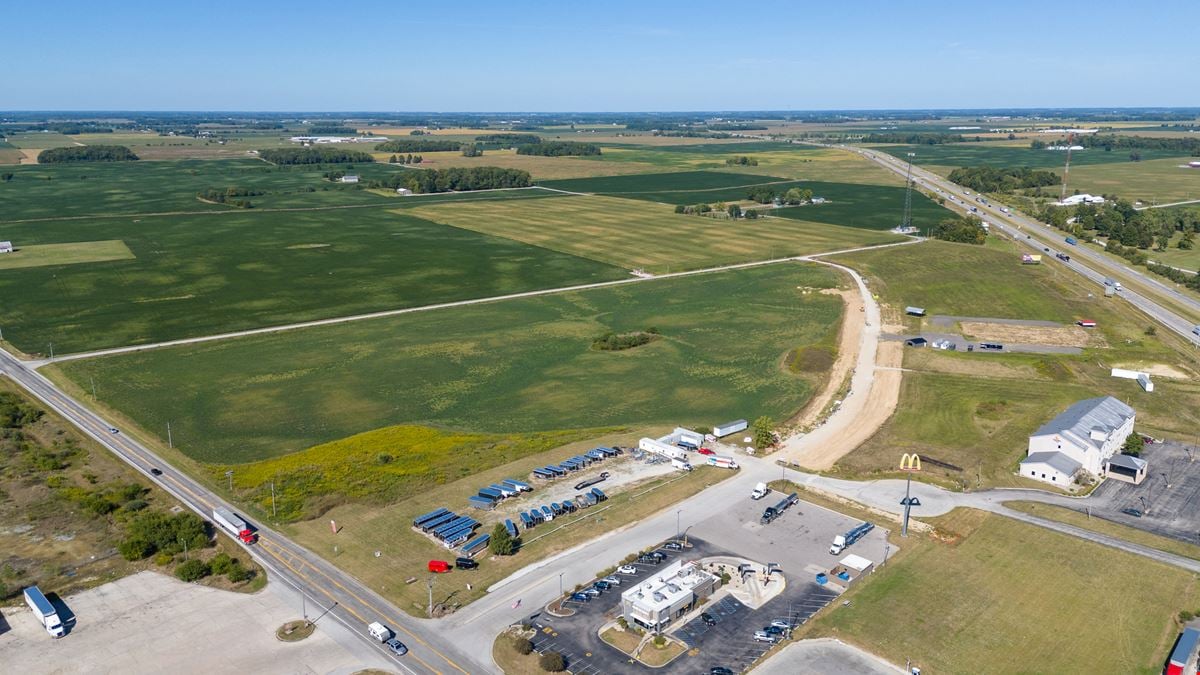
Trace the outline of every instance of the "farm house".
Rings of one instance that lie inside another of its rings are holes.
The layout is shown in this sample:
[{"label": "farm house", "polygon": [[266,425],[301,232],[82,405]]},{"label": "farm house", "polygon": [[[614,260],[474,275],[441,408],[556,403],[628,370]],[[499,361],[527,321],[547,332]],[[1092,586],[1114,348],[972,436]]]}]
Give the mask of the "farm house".
[{"label": "farm house", "polygon": [[0,241],[0,254],[8,253],[12,253],[14,251],[14,247],[11,241]]}]

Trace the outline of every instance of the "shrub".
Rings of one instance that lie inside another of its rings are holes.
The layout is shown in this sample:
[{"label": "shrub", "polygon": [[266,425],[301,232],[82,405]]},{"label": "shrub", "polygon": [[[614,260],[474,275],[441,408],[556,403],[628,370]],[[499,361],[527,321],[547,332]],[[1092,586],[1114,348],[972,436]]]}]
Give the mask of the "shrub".
[{"label": "shrub", "polygon": [[653,640],[653,643],[655,647],[660,649],[666,646],[666,638],[662,635],[656,635]]},{"label": "shrub", "polygon": [[158,566],[165,566],[171,563],[174,559],[174,555],[164,552],[159,552],[154,557],[153,562]]},{"label": "shrub", "polygon": [[251,571],[242,566],[239,561],[234,560],[227,573],[226,576],[229,581],[235,583],[241,583],[250,579],[253,575]]},{"label": "shrub", "polygon": [[149,504],[147,502],[141,499],[133,499],[124,503],[121,508],[126,511],[131,512],[136,512],[146,508]]},{"label": "shrub", "polygon": [[565,661],[561,654],[551,651],[543,654],[539,659],[539,666],[544,670],[548,672],[561,672],[565,670],[566,666]]},{"label": "shrub", "polygon": [[513,647],[516,652],[522,655],[527,655],[533,652],[533,644],[528,638],[518,638],[513,642]]},{"label": "shrub", "polygon": [[134,561],[143,559],[154,553],[155,549],[153,545],[144,539],[138,538],[130,538],[119,542],[117,547],[119,552],[123,558],[129,561]]},{"label": "shrub", "polygon": [[193,582],[203,578],[209,575],[211,571],[208,565],[200,560],[194,558],[186,561],[177,566],[175,570],[176,577],[185,582]]},{"label": "shrub", "polygon": [[235,564],[239,564],[226,553],[220,552],[209,561],[209,566],[212,573],[217,575],[226,574]]}]

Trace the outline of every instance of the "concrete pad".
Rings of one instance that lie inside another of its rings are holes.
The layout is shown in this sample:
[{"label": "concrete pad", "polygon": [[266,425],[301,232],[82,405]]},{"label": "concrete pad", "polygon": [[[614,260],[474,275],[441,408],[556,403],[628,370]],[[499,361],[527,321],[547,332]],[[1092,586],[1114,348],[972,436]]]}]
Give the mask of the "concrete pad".
[{"label": "concrete pad", "polygon": [[753,670],[753,675],[894,675],[904,670],[856,647],[831,639],[801,640],[788,646]]},{"label": "concrete pad", "polygon": [[[4,672],[89,673],[239,672],[244,673],[351,673],[365,668],[392,669],[386,660],[348,630],[326,616],[312,636],[295,644],[277,641],[274,632],[283,622],[301,617],[300,597],[280,583],[271,583],[267,590],[252,595],[229,592],[183,582],[156,572],[142,572],[63,599],[77,621],[65,638],[52,639],[23,604],[1,610],[11,630],[0,635],[0,663]],[[309,617],[322,611],[309,603]]]}]

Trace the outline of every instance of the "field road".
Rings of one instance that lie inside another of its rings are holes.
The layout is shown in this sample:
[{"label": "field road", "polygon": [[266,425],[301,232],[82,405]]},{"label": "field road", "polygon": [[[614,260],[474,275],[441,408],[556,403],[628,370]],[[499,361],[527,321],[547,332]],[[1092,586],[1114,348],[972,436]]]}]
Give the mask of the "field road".
[{"label": "field road", "polygon": [[[259,544],[244,547],[253,558],[268,571],[273,582],[289,584],[316,605],[331,610],[321,621],[338,621],[361,639],[359,644],[343,645],[354,653],[371,650],[393,663],[395,668],[405,673],[472,673],[490,669],[490,663],[480,664],[475,661],[477,651],[464,652],[442,639],[426,624],[413,620],[375,593],[319,557],[269,529],[259,526]],[[125,434],[109,432],[110,425],[12,355],[0,350],[0,373],[10,378],[47,406],[204,518],[211,520],[213,507],[222,506],[237,511],[202,485],[158,459],[150,450]],[[389,625],[410,649],[409,655],[398,659],[367,635],[366,624],[377,620]],[[162,475],[150,474],[151,467],[160,470]],[[312,616],[320,612],[310,609]]]},{"label": "field road", "polygon": [[791,262],[819,262],[818,257],[920,243],[923,239],[913,238],[906,241],[798,256],[755,261],[660,275],[632,277],[618,280],[522,292],[518,293],[389,310],[331,318],[160,342],[61,355],[45,359],[31,360],[26,362],[31,368],[38,368],[46,364],[172,347],[176,346],[209,342],[323,326],[334,325],[428,311],[460,307],[563,293],[699,275]]},{"label": "field road", "polygon": [[[1200,315],[1200,301],[1154,278],[1152,274],[1144,274],[1089,248],[1064,244],[1065,234],[1014,210],[1009,213],[1002,212],[996,205],[978,203],[964,204],[962,188],[939,176],[913,165],[912,172],[914,182],[926,188],[940,190],[963,212],[968,207],[979,208],[979,213],[1014,239],[1041,253],[1047,247],[1052,252],[1063,251],[1071,256],[1070,262],[1055,260],[1049,262],[1063,265],[1094,282],[1102,289],[1105,277],[1112,277],[1126,284],[1120,296],[1149,317],[1182,336],[1193,344],[1200,345],[1200,337],[1192,332]],[[848,146],[837,146],[861,155],[902,176],[906,174],[908,164],[884,152]],[[1151,296],[1171,302],[1187,314],[1182,315],[1159,304]],[[1137,289],[1130,289],[1131,282]]]}]

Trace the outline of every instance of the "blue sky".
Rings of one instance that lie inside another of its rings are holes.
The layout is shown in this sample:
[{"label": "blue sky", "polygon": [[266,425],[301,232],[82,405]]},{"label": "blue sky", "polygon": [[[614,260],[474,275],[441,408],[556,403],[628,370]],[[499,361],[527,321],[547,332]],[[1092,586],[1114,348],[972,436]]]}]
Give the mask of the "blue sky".
[{"label": "blue sky", "polygon": [[147,2],[41,0],[8,4],[3,12],[6,60],[0,110],[584,111],[822,109],[854,108],[1200,106],[1200,2],[1166,0],[1147,10],[1116,2],[848,2],[630,2],[412,2],[399,0]]}]

